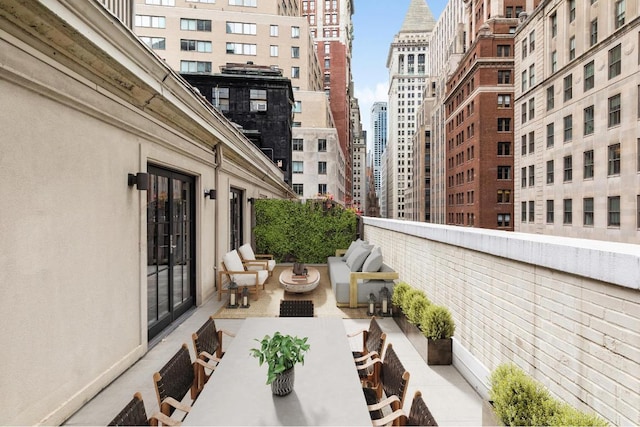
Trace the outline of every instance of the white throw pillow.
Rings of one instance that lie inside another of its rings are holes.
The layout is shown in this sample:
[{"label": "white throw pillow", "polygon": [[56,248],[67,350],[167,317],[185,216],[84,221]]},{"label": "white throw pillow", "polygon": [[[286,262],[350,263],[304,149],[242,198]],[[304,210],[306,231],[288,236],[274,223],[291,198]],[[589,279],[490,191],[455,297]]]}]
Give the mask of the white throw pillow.
[{"label": "white throw pillow", "polygon": [[347,266],[350,268],[350,271],[355,272],[360,270],[364,262],[368,256],[373,246],[363,244],[354,249],[346,261]]},{"label": "white throw pillow", "polygon": [[250,244],[246,243],[237,250],[245,261],[249,261],[256,260],[255,254]]},{"label": "white throw pillow", "polygon": [[383,259],[380,247],[375,247],[368,256],[364,262],[362,266],[362,272],[378,272],[383,264]]}]

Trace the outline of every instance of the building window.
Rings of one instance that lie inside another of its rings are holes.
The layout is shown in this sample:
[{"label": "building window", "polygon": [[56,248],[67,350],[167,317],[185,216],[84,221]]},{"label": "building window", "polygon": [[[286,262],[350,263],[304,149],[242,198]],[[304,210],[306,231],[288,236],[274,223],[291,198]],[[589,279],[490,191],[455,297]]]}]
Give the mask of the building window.
[{"label": "building window", "polygon": [[625,0],[617,0],[615,3],[615,29],[617,29],[624,25],[625,21]]},{"label": "building window", "polygon": [[564,199],[563,202],[563,224],[569,225],[572,224],[572,199]]},{"label": "building window", "polygon": [[575,20],[576,14],[576,0],[570,0],[568,1],[569,13],[569,22],[573,22]]},{"label": "building window", "polygon": [[507,180],[511,179],[511,167],[509,166],[498,166],[497,169],[497,179],[502,180]]},{"label": "building window", "polygon": [[555,50],[551,52],[551,72],[554,73],[557,71],[557,50],[556,52]]},{"label": "building window", "polygon": [[497,95],[498,103],[498,108],[510,108],[511,106],[511,95],[509,94],[499,94]]},{"label": "building window", "polygon": [[279,26],[277,25],[270,25],[270,36],[273,37],[277,37],[279,34]]},{"label": "building window", "polygon": [[569,156],[565,156],[563,159],[563,180],[564,182],[568,182],[572,181],[572,157],[570,154]]},{"label": "building window", "polygon": [[187,19],[182,18],[180,21],[180,29],[186,31],[198,31],[211,32],[211,20]]},{"label": "building window", "polygon": [[598,41],[598,23],[597,18],[593,20],[592,20],[590,24],[590,47],[594,46]]},{"label": "building window", "polygon": [[608,55],[608,61],[609,65],[608,70],[608,75],[609,79],[613,78],[617,76],[621,73],[621,44],[618,44],[617,46],[609,50]]},{"label": "building window", "polygon": [[498,142],[497,149],[498,147],[498,153],[496,153],[500,156],[510,156],[511,154],[510,150],[511,144],[510,142]]},{"label": "building window", "polygon": [[292,141],[292,150],[295,151],[303,151],[303,139],[299,138],[294,138]]},{"label": "building window", "polygon": [[497,217],[497,226],[500,227],[510,227],[510,214],[506,213],[502,213],[504,214],[498,214]]},{"label": "building window", "polygon": [[526,135],[522,135],[521,138],[521,154],[522,156],[526,155],[527,151],[527,144]]},{"label": "building window", "polygon": [[531,98],[528,103],[529,107],[529,120],[533,119],[535,116],[535,98]]},{"label": "building window", "polygon": [[509,132],[511,129],[511,119],[509,118],[498,118],[497,121],[497,130],[500,132]]},{"label": "building window", "polygon": [[141,36],[140,39],[148,46],[152,49],[157,50],[165,50],[166,48],[166,39],[163,37],[147,37]]},{"label": "building window", "polygon": [[300,101],[294,101],[294,104],[292,110],[293,113],[301,113],[302,111],[302,102]]},{"label": "building window", "polygon": [[564,100],[565,102],[572,99],[572,74],[570,74],[564,78]]},{"label": "building window", "polygon": [[528,133],[529,141],[529,153],[533,153],[535,150],[535,133],[536,132],[532,131]]},{"label": "building window", "polygon": [[614,196],[612,197],[608,197],[608,226],[616,227],[620,226],[620,196]]},{"label": "building window", "polygon": [[293,184],[293,190],[297,195],[302,197],[304,193],[304,185],[302,184]]},{"label": "building window", "polygon": [[212,97],[213,105],[217,108],[222,112],[229,111],[229,88],[215,87],[212,92]]},{"label": "building window", "polygon": [[267,111],[268,106],[267,101],[267,91],[263,89],[250,89],[250,112],[262,112]]},{"label": "building window", "polygon": [[498,70],[498,84],[511,84],[511,71],[509,70]]},{"label": "building window", "polygon": [[593,105],[584,109],[584,135],[589,135],[594,133],[594,107]]},{"label": "building window", "polygon": [[292,172],[295,174],[300,174],[304,173],[304,163],[301,161],[293,161],[292,164]]},{"label": "building window", "polygon": [[564,142],[569,142],[572,138],[572,123],[573,125],[572,115],[567,115],[569,116],[565,116],[563,120],[564,124]]},{"label": "building window", "polygon": [[212,62],[194,61],[180,61],[180,73],[211,73],[212,67]]},{"label": "building window", "polygon": [[593,88],[594,86],[595,81],[594,76],[594,62],[593,60],[584,66],[584,90],[585,92]]},{"label": "building window", "polygon": [[502,189],[497,191],[497,203],[511,203],[511,199],[510,197],[511,191],[509,190],[502,190]]},{"label": "building window", "polygon": [[621,166],[620,163],[620,142],[615,144],[609,145],[608,150],[608,175],[610,176],[615,175],[619,175]]},{"label": "building window", "polygon": [[326,175],[327,173],[327,162],[323,161],[319,162],[318,163],[318,174],[321,175]]},{"label": "building window", "polygon": [[318,152],[326,152],[327,150],[327,143],[326,139],[318,139]]},{"label": "building window", "polygon": [[297,79],[300,78],[300,67],[296,66],[292,66],[294,67],[291,67],[291,78]]},{"label": "building window", "polygon": [[618,94],[608,99],[608,126],[610,127],[615,126],[620,124],[621,116],[621,106],[620,104],[621,100],[621,96],[622,95]]},{"label": "building window", "polygon": [[509,45],[497,45],[497,56],[500,57],[510,57],[511,55],[511,46]]},{"label": "building window", "polygon": [[550,18],[551,31],[552,37],[556,37],[557,35],[557,14],[555,13],[553,13]]},{"label": "building window", "polygon": [[521,105],[521,123],[523,123],[524,124],[527,120],[527,106],[526,102]]},{"label": "building window", "polygon": [[535,167],[534,165],[530,165],[529,168],[529,185],[530,187],[535,185]]},{"label": "building window", "polygon": [[546,200],[546,221],[549,225],[554,223],[554,200]]},{"label": "building window", "polygon": [[521,77],[521,88],[522,92],[525,92],[527,87],[527,72],[525,71],[523,71]]},{"label": "building window", "polygon": [[553,184],[554,182],[554,160],[548,160],[546,163],[546,183],[549,184]]},{"label": "building window", "polygon": [[236,6],[257,7],[257,0],[229,0],[229,5],[234,6]]},{"label": "building window", "polygon": [[273,57],[278,57],[279,55],[279,49],[278,45],[270,45],[270,56]]},{"label": "building window", "polygon": [[583,198],[583,226],[594,226],[594,198]]},{"label": "building window", "polygon": [[533,87],[535,84],[535,64],[533,64],[529,66],[529,87]]},{"label": "building window", "polygon": [[576,53],[576,43],[575,36],[571,36],[569,40],[569,60],[571,60],[575,59]]},{"label": "building window", "polygon": [[166,17],[162,16],[135,15],[135,27],[156,28],[166,28]]},{"label": "building window", "polygon": [[535,202],[533,201],[529,201],[528,204],[529,208],[528,215],[529,222],[534,222],[535,216]]},{"label": "building window", "polygon": [[527,55],[527,53],[528,43],[526,38],[525,37],[522,41],[521,47],[522,53],[522,59],[525,59]]},{"label": "building window", "polygon": [[318,184],[318,194],[323,195],[327,194],[327,184]]},{"label": "building window", "polygon": [[194,51],[204,53],[212,53],[212,42],[208,41],[192,40],[181,39],[180,43],[181,45],[181,51]]},{"label": "building window", "polygon": [[300,27],[296,26],[292,26],[291,29],[291,38],[300,38]]},{"label": "building window", "polygon": [[583,179],[590,179],[594,177],[594,150],[588,150],[583,153],[583,161],[584,165],[583,170]]},{"label": "building window", "polygon": [[256,56],[256,44],[236,43],[230,42],[226,42],[226,53],[236,55],[249,55]]},{"label": "building window", "polygon": [[529,34],[529,51],[532,52],[535,50],[535,30]]},{"label": "building window", "polygon": [[527,221],[527,203],[526,201],[522,201],[521,204],[521,222],[523,222],[523,223]]},{"label": "building window", "polygon": [[526,167],[522,167],[521,170],[521,188],[525,188],[526,187],[527,179],[527,171]]},{"label": "building window", "polygon": [[547,111],[552,110],[554,107],[554,87],[553,85],[549,87],[548,87],[546,92],[547,96]]},{"label": "building window", "polygon": [[292,46],[291,49],[291,57],[294,58],[299,58],[300,56],[300,48],[296,46]]},{"label": "building window", "polygon": [[637,228],[640,229],[640,195],[638,195],[637,198]]},{"label": "building window", "polygon": [[252,23],[232,22],[226,22],[226,34],[237,34],[252,35],[256,35],[256,24]]},{"label": "building window", "polygon": [[547,124],[547,148],[553,147],[554,145],[554,122]]}]

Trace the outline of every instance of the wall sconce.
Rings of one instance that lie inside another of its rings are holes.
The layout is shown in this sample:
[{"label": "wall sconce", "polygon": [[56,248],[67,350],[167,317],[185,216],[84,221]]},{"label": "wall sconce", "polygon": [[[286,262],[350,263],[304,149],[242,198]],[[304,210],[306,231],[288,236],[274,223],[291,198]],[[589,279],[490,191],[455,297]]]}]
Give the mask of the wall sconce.
[{"label": "wall sconce", "polygon": [[248,203],[253,204],[255,202],[255,198],[251,197],[252,198],[248,198]]},{"label": "wall sconce", "polygon": [[205,200],[208,196],[211,200],[215,200],[216,198],[216,191],[215,189],[211,189],[209,190],[204,192],[204,194]]},{"label": "wall sconce", "polygon": [[141,191],[144,190],[148,190],[149,185],[148,184],[148,173],[140,172],[136,174],[128,174],[128,186],[137,186],[137,189]]}]

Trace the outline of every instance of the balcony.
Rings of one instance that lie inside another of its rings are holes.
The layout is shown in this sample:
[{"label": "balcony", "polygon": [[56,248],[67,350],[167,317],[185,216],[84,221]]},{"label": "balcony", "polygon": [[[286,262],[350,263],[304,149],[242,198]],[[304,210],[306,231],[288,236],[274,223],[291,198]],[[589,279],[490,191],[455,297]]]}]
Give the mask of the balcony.
[{"label": "balcony", "polygon": [[[457,324],[454,340],[454,364],[448,367],[428,367],[391,318],[381,319],[382,325],[412,375],[408,396],[421,389],[439,425],[479,425],[482,421],[482,401],[487,399],[489,372],[500,363],[514,362],[547,387],[555,395],[581,410],[597,413],[616,425],[637,423],[637,401],[639,397],[640,337],[637,332],[640,316],[640,253],[635,245],[445,226],[364,217],[364,238],[382,249],[386,262],[400,272],[400,279],[424,291],[432,301],[450,308]],[[136,390],[142,390],[149,412],[157,405],[150,378],[154,370],[212,313],[217,312],[222,303],[213,298],[207,301],[122,376],[68,420],[68,425],[105,423]],[[365,328],[368,319],[344,319],[347,332]],[[220,319],[220,327],[234,330],[242,320]]]}]

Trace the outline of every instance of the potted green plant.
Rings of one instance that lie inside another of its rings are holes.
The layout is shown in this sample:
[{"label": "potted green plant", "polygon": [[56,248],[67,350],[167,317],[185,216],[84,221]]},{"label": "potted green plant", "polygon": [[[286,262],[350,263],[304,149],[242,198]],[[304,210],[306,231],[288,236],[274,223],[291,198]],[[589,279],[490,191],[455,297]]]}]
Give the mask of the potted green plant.
[{"label": "potted green plant", "polygon": [[271,384],[272,391],[274,395],[284,396],[288,394],[293,390],[294,378],[294,365],[299,362],[304,365],[304,355],[311,346],[307,343],[308,337],[300,338],[296,336],[284,335],[279,332],[275,332],[273,336],[266,335],[262,340],[255,339],[260,343],[260,348],[254,348],[250,350],[251,355],[259,359],[259,366],[266,362],[268,367],[266,384]]},{"label": "potted green plant", "polygon": [[397,283],[396,283],[393,289],[392,297],[391,297],[393,309],[393,314],[396,316],[401,312],[402,308],[402,302],[405,294],[412,289],[410,285],[406,282],[402,281]]},{"label": "potted green plant", "polygon": [[427,339],[427,363],[430,365],[450,365],[452,362],[452,342],[451,338],[455,331],[455,325],[451,313],[446,307],[432,304],[427,307],[421,314],[420,328],[422,332]]}]

